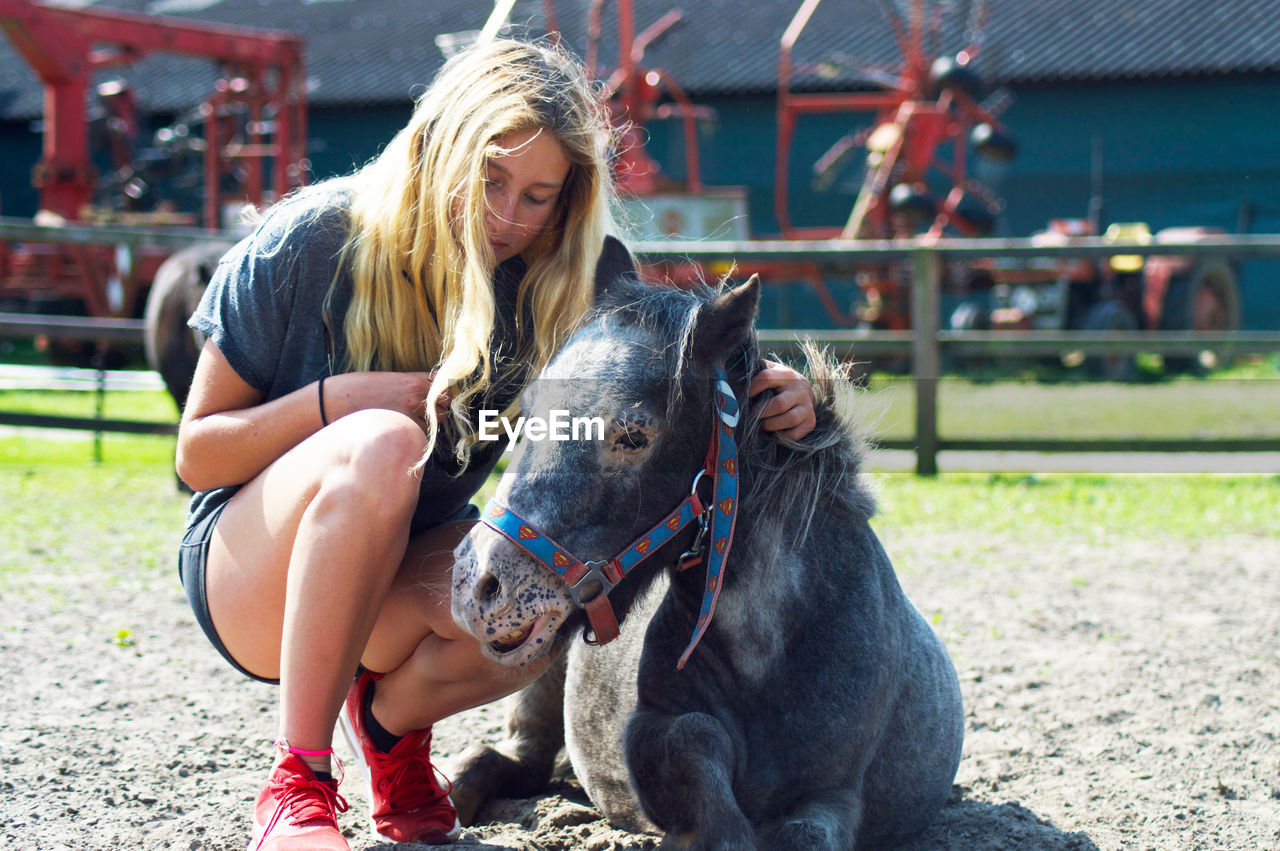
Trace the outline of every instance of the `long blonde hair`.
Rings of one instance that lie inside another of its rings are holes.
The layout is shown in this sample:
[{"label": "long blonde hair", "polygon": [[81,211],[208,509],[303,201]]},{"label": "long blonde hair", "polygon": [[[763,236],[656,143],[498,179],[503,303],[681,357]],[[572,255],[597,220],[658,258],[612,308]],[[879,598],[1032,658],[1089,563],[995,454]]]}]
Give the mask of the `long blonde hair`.
[{"label": "long blonde hair", "polygon": [[609,121],[580,65],[560,49],[522,41],[496,40],[470,48],[450,59],[417,102],[412,117],[375,160],[342,181],[352,189],[351,236],[343,251],[343,265],[353,278],[353,299],[344,324],[350,370],[436,371],[424,411],[430,426],[429,458],[443,429],[464,467],[475,435],[471,422],[459,414],[438,422],[435,411],[437,397],[449,388],[454,412],[465,412],[472,400],[484,400],[495,381],[490,356],[495,318],[494,255],[484,231],[486,163],[502,149],[497,140],[510,133],[540,128],[553,133],[571,164],[548,227],[525,254],[528,267],[517,294],[517,324],[527,308],[533,331],[521,327],[519,346],[505,372],[514,370],[526,380],[544,365],[582,318],[592,301],[594,269],[610,224]]}]

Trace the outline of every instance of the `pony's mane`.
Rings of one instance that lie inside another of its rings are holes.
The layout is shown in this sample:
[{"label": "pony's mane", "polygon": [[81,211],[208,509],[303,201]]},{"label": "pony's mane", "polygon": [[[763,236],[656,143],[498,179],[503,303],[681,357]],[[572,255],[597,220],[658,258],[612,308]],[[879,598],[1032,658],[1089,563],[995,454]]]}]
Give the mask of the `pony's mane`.
[{"label": "pony's mane", "polygon": [[742,499],[763,517],[780,518],[783,526],[794,534],[793,546],[798,547],[808,536],[819,507],[841,509],[854,517],[868,519],[875,513],[875,498],[866,479],[860,474],[868,444],[867,427],[859,415],[858,397],[862,392],[849,378],[850,365],[843,365],[808,341],[802,347],[806,362],[797,366],[809,379],[816,401],[816,427],[799,442],[762,430],[758,410],[747,418],[739,445],[739,465],[753,472]]},{"label": "pony's mane", "polygon": [[[776,519],[794,533],[797,547],[808,535],[820,504],[842,507],[856,517],[868,518],[875,512],[875,498],[860,472],[868,441],[865,424],[859,419],[857,400],[860,391],[849,378],[849,369],[809,342],[802,347],[806,362],[800,367],[810,381],[816,400],[816,426],[800,443],[762,429],[757,407],[745,420],[739,442],[739,461],[749,485],[740,498],[756,514]],[[661,343],[665,374],[676,378],[693,372],[690,362],[699,309],[729,289],[727,283],[683,289],[649,284],[633,279],[615,281],[602,293],[592,318],[621,327],[633,327]],[[754,330],[744,345],[725,362],[732,379],[745,385],[761,366]],[[685,381],[671,381],[668,410],[678,412]]]}]

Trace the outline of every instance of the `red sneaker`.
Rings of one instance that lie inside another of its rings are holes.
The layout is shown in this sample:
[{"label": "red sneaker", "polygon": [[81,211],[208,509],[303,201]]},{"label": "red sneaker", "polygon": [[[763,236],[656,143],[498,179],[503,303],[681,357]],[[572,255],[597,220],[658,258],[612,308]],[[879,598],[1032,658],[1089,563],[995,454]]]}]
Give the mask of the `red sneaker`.
[{"label": "red sneaker", "polygon": [[457,812],[449,796],[449,782],[441,773],[442,784],[430,759],[431,728],[408,733],[387,753],[380,752],[374,745],[365,726],[363,709],[367,690],[375,678],[370,672],[362,671],[352,684],[340,719],[342,731],[360,766],[370,779],[371,818],[376,836],[390,842],[436,844],[452,842],[461,830]]},{"label": "red sneaker", "polygon": [[350,851],[350,846],[337,828],[336,813],[348,810],[347,802],[337,792],[337,780],[321,781],[297,755],[286,753],[275,765],[266,785],[256,798],[253,836],[248,846],[249,851]]}]

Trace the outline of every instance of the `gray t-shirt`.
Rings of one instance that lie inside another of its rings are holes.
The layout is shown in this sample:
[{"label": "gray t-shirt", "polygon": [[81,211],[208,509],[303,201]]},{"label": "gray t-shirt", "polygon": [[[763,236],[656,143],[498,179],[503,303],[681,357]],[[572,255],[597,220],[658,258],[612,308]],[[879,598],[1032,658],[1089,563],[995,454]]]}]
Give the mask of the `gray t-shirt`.
[{"label": "gray t-shirt", "polygon": [[[349,192],[314,189],[276,205],[254,233],[237,244],[222,259],[188,325],[212,339],[237,374],[271,401],[313,382],[345,363],[344,319],[351,301],[351,280],[348,272],[338,272],[339,254],[347,238]],[[414,534],[463,514],[470,499],[488,477],[506,445],[505,439],[476,446],[466,470],[459,476],[451,445],[442,440],[424,469],[418,506],[410,528]],[[493,349],[511,351],[515,332],[516,291],[526,268],[519,256],[498,266],[494,278],[497,311]],[[597,273],[597,290],[618,274],[634,273],[634,264],[624,246],[609,237]],[[194,494],[187,518],[188,529],[210,515],[233,496],[239,485]],[[511,380],[486,399],[486,405],[502,409],[520,392],[523,380]],[[323,318],[326,296],[337,274],[337,282],[329,305],[332,354],[327,350]]]}]

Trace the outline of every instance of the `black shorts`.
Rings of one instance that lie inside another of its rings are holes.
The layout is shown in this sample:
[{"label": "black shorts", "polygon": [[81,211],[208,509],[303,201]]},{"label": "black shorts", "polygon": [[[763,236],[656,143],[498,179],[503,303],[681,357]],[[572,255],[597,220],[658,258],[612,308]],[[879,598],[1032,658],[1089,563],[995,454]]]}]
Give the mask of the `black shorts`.
[{"label": "black shorts", "polygon": [[[218,518],[225,507],[225,502],[187,530],[181,543],[179,554],[179,576],[198,624],[212,645],[233,668],[250,678],[270,684],[278,684],[279,680],[259,676],[247,670],[234,659],[219,637],[213,623],[209,608],[205,581],[209,542]],[[470,503],[453,516],[441,521],[438,525],[460,521],[479,519],[479,509]]]},{"label": "black shorts", "polygon": [[215,524],[226,504],[225,502],[187,530],[181,543],[179,554],[179,574],[188,600],[198,624],[212,645],[233,668],[252,679],[277,685],[280,680],[261,677],[247,670],[234,659],[219,637],[212,621],[206,591],[206,571],[209,543]]}]

